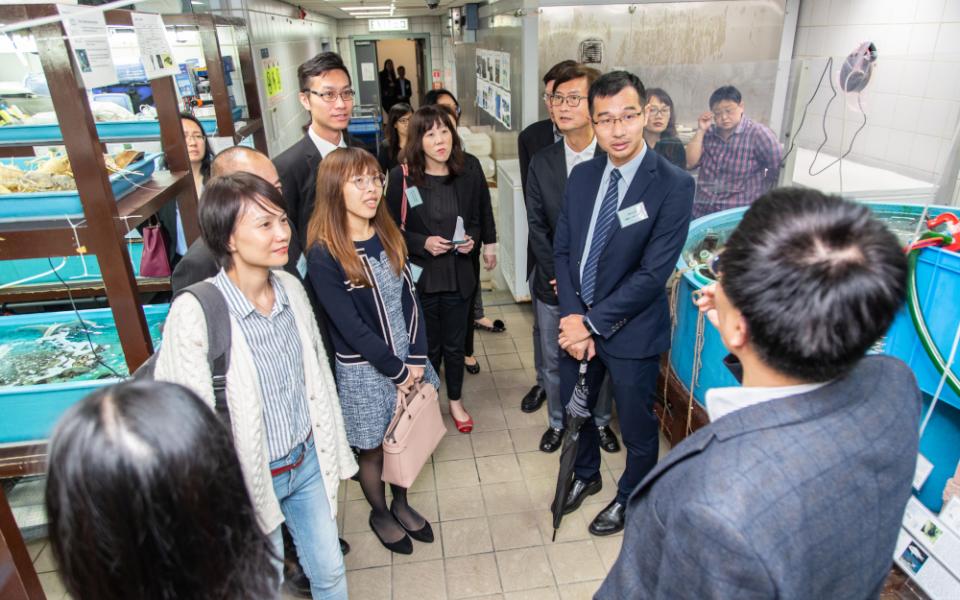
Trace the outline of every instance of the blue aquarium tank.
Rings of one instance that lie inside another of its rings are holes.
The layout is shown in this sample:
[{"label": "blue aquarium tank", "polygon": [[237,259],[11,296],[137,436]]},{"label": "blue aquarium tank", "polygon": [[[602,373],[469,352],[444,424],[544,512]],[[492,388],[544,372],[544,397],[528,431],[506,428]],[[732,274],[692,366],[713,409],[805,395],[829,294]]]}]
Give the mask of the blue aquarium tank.
[{"label": "blue aquarium tank", "polygon": [[[95,309],[6,316],[0,317],[0,414],[0,443],[15,443],[46,439],[60,416],[69,406],[96,388],[116,382],[129,375],[111,309]],[[170,305],[150,305],[143,308],[155,349],[160,344],[162,327]]]}]

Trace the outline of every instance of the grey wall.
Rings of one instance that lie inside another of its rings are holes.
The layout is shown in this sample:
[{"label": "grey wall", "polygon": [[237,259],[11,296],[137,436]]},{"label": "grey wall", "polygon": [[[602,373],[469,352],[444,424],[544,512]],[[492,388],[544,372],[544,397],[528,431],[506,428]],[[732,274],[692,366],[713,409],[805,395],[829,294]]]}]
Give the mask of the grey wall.
[{"label": "grey wall", "polygon": [[[598,67],[603,71],[624,68],[637,74],[647,87],[663,87],[672,97],[676,105],[678,122],[695,128],[697,116],[706,110],[709,94],[719,86],[730,83],[736,85],[743,93],[750,117],[767,124],[770,117],[784,15],[784,2],[780,0],[721,0],[706,2],[673,2],[630,5],[620,4],[550,7],[541,8],[539,23],[539,73],[541,77],[553,64],[565,59],[579,60],[579,48],[582,41],[592,38],[604,41],[603,62]],[[545,108],[540,107],[541,119],[546,117]]]}]

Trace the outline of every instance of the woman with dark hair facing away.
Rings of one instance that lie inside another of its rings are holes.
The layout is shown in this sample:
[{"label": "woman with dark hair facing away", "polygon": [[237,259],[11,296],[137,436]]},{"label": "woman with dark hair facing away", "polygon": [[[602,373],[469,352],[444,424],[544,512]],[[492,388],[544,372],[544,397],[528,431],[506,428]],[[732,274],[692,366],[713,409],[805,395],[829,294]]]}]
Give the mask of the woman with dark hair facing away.
[{"label": "woman with dark hair facing away", "polygon": [[[408,143],[405,153],[406,165],[391,169],[387,191],[388,205],[397,223],[401,225],[414,269],[414,277],[425,317],[429,359],[438,373],[442,361],[445,365],[445,378],[451,416],[460,432],[470,433],[474,423],[460,401],[464,369],[464,349],[469,313],[478,278],[471,254],[481,233],[482,205],[490,201],[488,188],[481,172],[465,165],[464,155],[453,118],[447,110],[432,104],[418,109],[411,122]],[[462,221],[462,230],[458,232],[458,221]]]},{"label": "woman with dark hair facing away", "polygon": [[388,114],[385,139],[381,143],[378,149],[377,160],[383,172],[387,173],[391,169],[399,164],[402,150],[406,147],[409,124],[413,114],[413,108],[407,103],[397,103],[392,106]]},{"label": "woman with dark hair facing away", "polygon": [[382,106],[385,111],[389,111],[392,106],[397,102],[397,76],[392,59],[387,59],[384,63],[384,68],[379,74],[379,80]]},{"label": "woman with dark hair facing away", "polygon": [[686,170],[686,153],[682,142],[677,136],[675,121],[675,113],[673,101],[667,92],[659,88],[647,89],[646,122],[643,133],[646,144],[673,164],[682,169]]},{"label": "woman with dark hair facing away", "polygon": [[362,149],[350,148],[333,151],[320,165],[315,208],[307,229],[309,278],[330,319],[332,336],[337,355],[336,377],[349,443],[359,451],[359,484],[372,509],[368,525],[387,549],[402,554],[413,553],[411,538],[430,543],[434,538],[430,524],[407,503],[407,489],[391,484],[393,499],[388,510],[385,495],[382,442],[396,407],[398,391],[408,393],[419,380],[439,388],[439,379],[427,359],[427,341],[423,315],[417,297],[404,239],[382,201],[384,177],[372,155]]},{"label": "woman with dark hair facing away", "polygon": [[[250,173],[237,173],[210,180],[200,205],[200,226],[204,241],[223,268],[209,280],[225,297],[231,323],[231,348],[226,383],[226,398],[236,451],[262,530],[269,535],[277,557],[283,556],[280,523],[287,523],[315,599],[346,600],[347,586],[336,521],[337,495],[340,482],[357,472],[357,464],[347,442],[335,384],[309,300],[298,278],[281,270],[286,263],[290,234],[283,198],[275,186]],[[156,363],[155,378],[188,386],[213,408],[215,395],[207,355],[208,342],[203,308],[193,294],[182,294],[173,302],[165,325],[163,345]]]},{"label": "woman with dark hair facing away", "polygon": [[272,562],[270,542],[260,529],[230,437],[216,415],[191,391],[179,385],[145,381],[129,381],[95,391],[69,409],[58,424],[51,440],[46,497],[51,547],[65,588],[75,600],[152,600],[261,599],[275,596],[279,578]]}]

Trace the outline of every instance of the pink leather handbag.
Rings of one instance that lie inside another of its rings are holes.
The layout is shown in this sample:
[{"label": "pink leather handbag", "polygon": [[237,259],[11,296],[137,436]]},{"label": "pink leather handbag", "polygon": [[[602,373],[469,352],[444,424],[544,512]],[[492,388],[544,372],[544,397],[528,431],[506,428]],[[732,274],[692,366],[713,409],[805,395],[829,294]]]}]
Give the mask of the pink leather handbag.
[{"label": "pink leather handbag", "polygon": [[385,435],[383,443],[384,458],[382,480],[408,489],[416,479],[424,465],[446,433],[446,427],[443,422],[440,412],[437,389],[428,383],[418,382],[410,392],[406,395],[399,391],[395,413]]}]

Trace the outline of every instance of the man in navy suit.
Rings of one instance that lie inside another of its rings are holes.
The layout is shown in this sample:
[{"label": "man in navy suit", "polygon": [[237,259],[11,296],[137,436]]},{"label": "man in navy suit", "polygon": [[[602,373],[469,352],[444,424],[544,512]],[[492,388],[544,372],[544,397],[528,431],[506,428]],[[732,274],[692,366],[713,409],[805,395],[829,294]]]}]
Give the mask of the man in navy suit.
[{"label": "man in navy suit", "polygon": [[[659,357],[670,345],[670,320],[665,285],[675,266],[687,235],[695,189],[693,178],[648,148],[643,141],[645,89],[638,77],[624,70],[604,74],[589,89],[588,102],[599,144],[607,154],[577,166],[571,173],[555,235],[554,252],[560,311],[560,345],[567,353],[561,364],[561,397],[570,398],[582,359],[590,360],[587,375],[592,410],[605,374],[609,371],[627,457],[616,497],[592,521],[588,529],[595,535],[609,535],[624,529],[624,507],[630,493],[657,462],[659,444],[657,420],[653,410],[653,394],[659,370]],[[577,510],[587,496],[601,491],[599,436],[592,421],[582,428],[573,484],[563,507],[565,513]]]},{"label": "man in navy suit", "polygon": [[865,206],[804,188],[779,188],[754,201],[711,268],[718,277],[697,302],[743,369],[742,387],[708,389],[705,406],[712,422],[680,442],[651,472],[630,496],[621,552],[595,600],[643,599],[876,599],[888,575],[917,460],[921,394],[911,369],[894,357],[865,354],[887,330],[906,296],[907,262],[896,237]]}]

